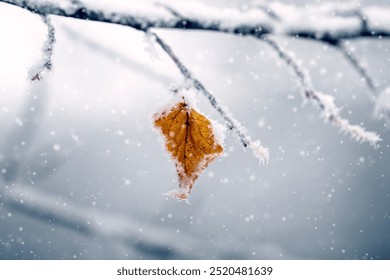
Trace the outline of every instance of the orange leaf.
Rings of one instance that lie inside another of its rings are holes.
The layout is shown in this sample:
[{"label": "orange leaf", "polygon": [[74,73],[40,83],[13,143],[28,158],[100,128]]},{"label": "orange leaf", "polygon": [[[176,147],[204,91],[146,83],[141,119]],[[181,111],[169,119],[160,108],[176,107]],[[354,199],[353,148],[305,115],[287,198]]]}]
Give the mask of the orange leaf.
[{"label": "orange leaf", "polygon": [[197,112],[186,103],[183,96],[183,101],[177,103],[166,111],[154,115],[154,124],[161,132],[165,139],[165,145],[175,162],[179,180],[179,190],[170,194],[181,200],[186,200],[191,190],[194,183],[197,179],[200,173],[219,155],[223,153],[223,148],[215,139],[211,122],[204,116]]}]

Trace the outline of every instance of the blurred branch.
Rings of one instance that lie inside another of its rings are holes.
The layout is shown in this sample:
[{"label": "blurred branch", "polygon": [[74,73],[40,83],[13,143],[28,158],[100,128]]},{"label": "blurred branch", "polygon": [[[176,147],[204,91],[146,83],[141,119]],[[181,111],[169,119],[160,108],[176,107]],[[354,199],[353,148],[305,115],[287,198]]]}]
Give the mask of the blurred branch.
[{"label": "blurred branch", "polygon": [[378,90],[373,78],[369,73],[367,69],[363,65],[360,60],[357,56],[353,54],[353,51],[349,48],[345,42],[339,42],[336,46],[337,49],[342,53],[344,57],[351,65],[362,78],[365,82],[367,86],[367,87],[372,94],[373,95],[369,95],[369,97],[371,101],[375,101],[376,98],[378,94]]},{"label": "blurred branch", "polygon": [[105,11],[108,6],[103,9],[80,5],[81,1],[70,1],[68,5],[60,5],[53,1],[13,0],[0,0],[0,2],[14,5],[30,11],[34,13],[55,15],[93,21],[103,22],[128,26],[140,30],[144,30],[152,28],[161,28],[195,30],[205,30],[223,32],[242,35],[253,35],[260,37],[269,34],[278,34],[327,42],[334,44],[340,40],[367,37],[390,37],[390,30],[387,19],[390,12],[388,8],[374,6],[360,9],[365,18],[366,24],[362,26],[353,6],[345,6],[340,13],[339,5],[330,6],[325,4],[305,7],[299,7],[277,3],[273,8],[274,12],[271,17],[268,8],[256,8],[245,11],[231,8],[219,8],[199,3],[174,1],[172,5],[182,17],[170,15],[162,6],[143,3],[147,9],[131,11],[131,7],[137,4],[129,4],[129,12],[121,12],[121,10]]},{"label": "blurred branch", "polygon": [[[289,258],[289,254],[281,248],[277,248],[277,253],[272,251],[274,244],[250,243],[243,241],[237,241],[237,246],[230,248],[222,248],[213,242],[214,238],[218,239],[221,236],[213,236],[212,232],[208,236],[208,242],[204,241],[204,236],[181,230],[179,235],[176,228],[162,226],[157,223],[141,223],[130,217],[108,212],[91,207],[82,206],[60,196],[49,194],[31,186],[19,184],[0,188],[0,206],[12,213],[18,213],[34,220],[42,222],[51,228],[59,227],[68,229],[72,234],[85,236],[91,239],[99,239],[108,243],[110,247],[126,254],[126,258],[147,259],[195,259],[204,258],[227,259],[274,258]],[[252,251],[260,251],[256,256],[252,255]],[[0,184],[4,185],[1,179]]]},{"label": "blurred branch", "polygon": [[0,159],[0,169],[2,169],[2,175],[5,181],[10,182],[16,181],[20,176],[20,169],[26,162],[26,155],[31,147],[39,130],[45,110],[48,97],[48,79],[41,80],[29,81],[29,88],[24,99],[20,112],[8,132],[3,131],[1,140],[0,153],[2,156]]},{"label": "blurred branch", "polygon": [[127,67],[131,69],[136,69],[138,73],[142,74],[146,77],[156,82],[157,81],[165,85],[168,85],[172,83],[173,77],[167,73],[160,71],[149,65],[145,65],[113,48],[109,45],[102,44],[101,42],[98,42],[89,36],[82,35],[74,29],[64,24],[61,28],[67,35],[74,40],[84,45],[88,48],[93,51],[99,52],[100,55],[102,55],[119,64]]},{"label": "blurred branch", "polygon": [[[110,241],[114,245],[118,245],[136,251],[144,250],[142,255],[164,254],[166,257],[185,258],[197,257],[183,248],[188,248],[191,241],[195,242],[191,237],[185,236],[186,244],[178,242],[178,237],[174,234],[173,230],[163,230],[150,225],[143,224],[141,229],[137,224],[138,223],[127,218],[121,218],[117,215],[107,213],[93,208],[83,207],[63,198],[40,191],[36,188],[32,188],[28,186],[16,184],[0,188],[0,205],[8,209],[47,223],[51,225],[66,228],[79,234],[91,237],[95,237]],[[140,236],[140,230],[144,233]],[[163,254],[162,250],[166,250]]]},{"label": "blurred branch", "polygon": [[220,252],[212,257],[221,258],[226,258],[226,256],[245,256],[259,244],[251,244],[250,248],[244,243],[236,249],[231,250],[210,249],[210,241],[206,245],[202,238],[196,238],[190,233],[182,232],[178,235],[176,229],[157,225],[144,223],[141,225],[134,219],[94,208],[82,206],[60,196],[49,194],[27,185],[18,184],[6,185],[0,179],[0,184],[5,187],[0,188],[0,206],[12,212],[16,212],[31,218],[34,220],[43,222],[51,227],[60,227],[65,228],[77,234],[108,241],[110,246],[123,250],[126,254],[137,253],[143,258],[158,259],[196,259],[206,252]]}]

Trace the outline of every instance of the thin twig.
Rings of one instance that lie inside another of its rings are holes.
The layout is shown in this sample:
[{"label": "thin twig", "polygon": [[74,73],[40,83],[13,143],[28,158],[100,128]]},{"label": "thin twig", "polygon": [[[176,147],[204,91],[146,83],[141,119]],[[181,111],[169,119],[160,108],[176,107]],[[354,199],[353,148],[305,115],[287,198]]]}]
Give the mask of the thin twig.
[{"label": "thin twig", "polygon": [[372,76],[369,74],[367,69],[363,65],[360,61],[358,57],[354,55],[351,49],[347,46],[345,42],[339,42],[336,46],[337,49],[342,53],[344,57],[353,67],[366,83],[367,87],[372,94],[368,95],[371,101],[375,102],[376,96],[377,98],[378,92],[377,87]]}]

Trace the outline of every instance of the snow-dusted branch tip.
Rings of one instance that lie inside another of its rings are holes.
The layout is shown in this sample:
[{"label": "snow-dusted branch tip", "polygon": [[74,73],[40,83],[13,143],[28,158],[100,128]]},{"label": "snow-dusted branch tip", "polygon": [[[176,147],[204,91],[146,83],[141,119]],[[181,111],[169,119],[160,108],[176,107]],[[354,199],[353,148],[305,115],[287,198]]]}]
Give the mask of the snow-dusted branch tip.
[{"label": "snow-dusted branch tip", "polygon": [[266,37],[262,40],[266,43],[276,52],[280,59],[284,61],[292,70],[297,77],[297,79],[302,89],[304,100],[310,100],[322,110],[320,115],[324,120],[326,122],[330,122],[339,127],[341,131],[351,136],[351,138],[359,142],[366,142],[375,147],[377,147],[379,142],[383,141],[377,133],[366,131],[363,127],[356,125],[351,125],[348,120],[341,118],[339,113],[342,110],[336,106],[334,102],[334,97],[317,91],[312,84],[308,73],[304,67],[299,64],[290,53],[281,46],[273,39]]},{"label": "snow-dusted branch tip", "polygon": [[39,80],[43,79],[46,74],[52,69],[52,58],[54,46],[56,40],[55,35],[55,29],[48,15],[42,14],[41,16],[43,21],[47,27],[47,38],[44,43],[41,50],[42,54],[41,59],[37,62],[29,69],[28,74],[28,79],[32,81]]}]

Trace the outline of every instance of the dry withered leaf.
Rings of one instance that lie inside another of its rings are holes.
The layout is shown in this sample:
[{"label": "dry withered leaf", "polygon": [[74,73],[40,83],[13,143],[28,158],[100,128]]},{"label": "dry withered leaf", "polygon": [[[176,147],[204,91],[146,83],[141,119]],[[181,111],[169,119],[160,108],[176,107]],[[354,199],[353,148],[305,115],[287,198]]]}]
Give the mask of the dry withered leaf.
[{"label": "dry withered leaf", "polygon": [[161,132],[165,139],[165,145],[175,162],[179,180],[179,191],[172,192],[169,194],[181,200],[186,200],[191,190],[194,183],[202,171],[219,155],[223,153],[223,148],[215,139],[211,122],[204,116],[197,112],[186,103],[183,96],[183,101],[177,103],[169,109],[163,112],[154,115],[154,124]]}]

